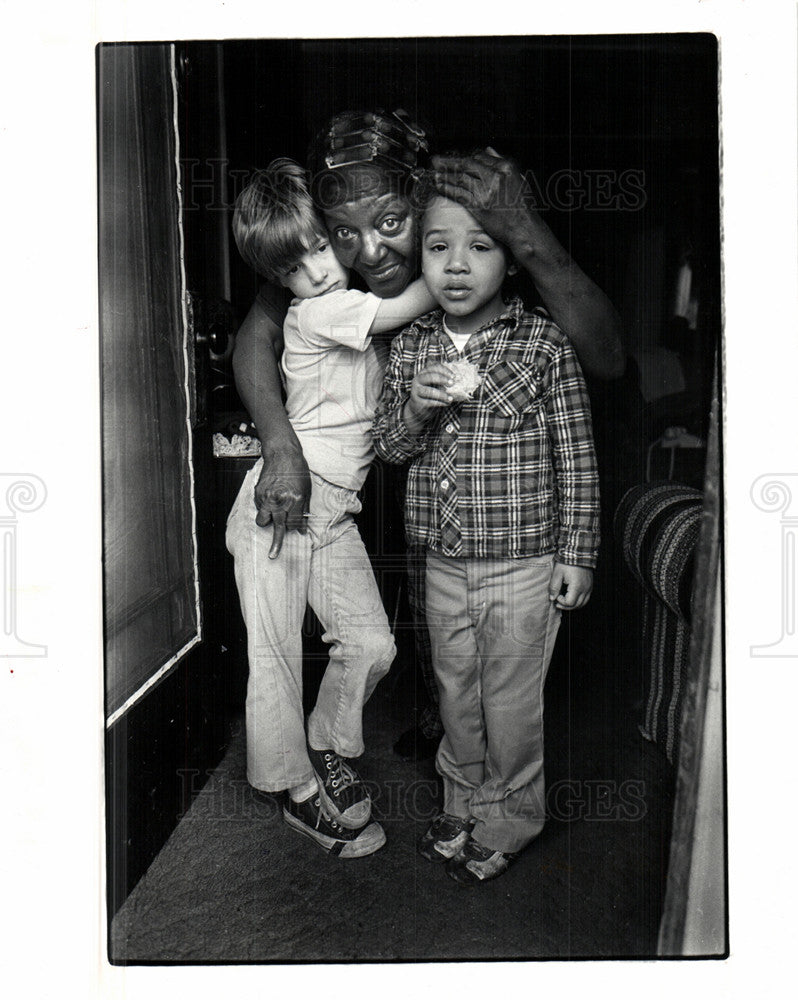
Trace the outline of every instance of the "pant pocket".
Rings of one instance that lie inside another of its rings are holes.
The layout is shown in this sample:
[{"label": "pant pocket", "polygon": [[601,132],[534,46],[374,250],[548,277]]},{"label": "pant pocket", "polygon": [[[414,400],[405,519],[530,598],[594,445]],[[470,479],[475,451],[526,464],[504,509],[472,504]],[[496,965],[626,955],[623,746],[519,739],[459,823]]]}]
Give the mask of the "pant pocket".
[{"label": "pant pocket", "polygon": [[257,509],[255,505],[254,490],[264,463],[261,458],[247,473],[232,506],[227,518],[225,535],[226,547],[230,553],[234,554],[233,550],[235,539],[240,528],[242,518],[249,516],[254,520],[257,514]]},{"label": "pant pocket", "polygon": [[310,507],[310,528],[316,534],[324,534],[332,530],[350,515],[359,513],[362,508],[356,492],[333,484],[311,473],[312,492]]}]

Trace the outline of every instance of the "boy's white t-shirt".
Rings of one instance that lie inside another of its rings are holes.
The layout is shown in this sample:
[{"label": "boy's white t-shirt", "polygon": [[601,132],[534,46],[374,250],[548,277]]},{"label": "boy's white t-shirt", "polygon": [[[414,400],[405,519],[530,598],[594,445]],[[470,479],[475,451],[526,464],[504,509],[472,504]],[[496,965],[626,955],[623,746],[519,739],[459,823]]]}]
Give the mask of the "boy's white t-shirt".
[{"label": "boy's white t-shirt", "polygon": [[452,342],[459,354],[462,354],[465,347],[472,334],[468,333],[456,333],[449,329],[444,315],[442,322],[443,329]]},{"label": "boy's white t-shirt", "polygon": [[356,491],[362,487],[374,456],[372,440],[372,424],[381,390],[385,364],[385,352],[376,353],[369,331],[382,300],[370,292],[341,289],[314,298],[292,301],[285,318],[282,364],[287,395],[286,411],[301,444],[309,469],[331,483]]}]

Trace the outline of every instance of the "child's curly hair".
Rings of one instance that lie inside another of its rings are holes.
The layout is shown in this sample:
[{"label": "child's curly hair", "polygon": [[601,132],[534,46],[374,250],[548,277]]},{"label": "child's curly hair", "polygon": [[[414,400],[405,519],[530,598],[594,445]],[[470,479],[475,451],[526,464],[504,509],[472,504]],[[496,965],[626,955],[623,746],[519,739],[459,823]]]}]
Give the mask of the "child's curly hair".
[{"label": "child's curly hair", "polygon": [[[420,261],[423,241],[423,220],[424,214],[432,201],[438,197],[445,197],[436,188],[433,170],[424,170],[418,177],[411,195],[412,208],[416,218],[416,249]],[[494,237],[490,237],[495,243],[502,248],[508,265],[508,269],[503,288],[504,298],[509,298],[516,294],[519,288],[519,284],[516,278],[518,267],[513,255],[508,246]],[[458,152],[446,152],[446,156],[458,156],[471,155]]]}]

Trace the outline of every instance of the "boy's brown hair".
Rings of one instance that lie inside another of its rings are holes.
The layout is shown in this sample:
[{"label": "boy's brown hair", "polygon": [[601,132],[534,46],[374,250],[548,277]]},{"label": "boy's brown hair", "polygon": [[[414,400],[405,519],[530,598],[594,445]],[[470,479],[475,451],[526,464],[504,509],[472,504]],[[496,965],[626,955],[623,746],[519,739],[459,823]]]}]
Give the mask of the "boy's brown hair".
[{"label": "boy's brown hair", "polygon": [[326,238],[326,230],[314,206],[308,187],[306,173],[298,163],[285,157],[271,162],[265,170],[259,171],[236,200],[232,224],[234,236],[239,252],[247,264],[267,279],[276,281],[285,270],[305,254],[319,238]]}]

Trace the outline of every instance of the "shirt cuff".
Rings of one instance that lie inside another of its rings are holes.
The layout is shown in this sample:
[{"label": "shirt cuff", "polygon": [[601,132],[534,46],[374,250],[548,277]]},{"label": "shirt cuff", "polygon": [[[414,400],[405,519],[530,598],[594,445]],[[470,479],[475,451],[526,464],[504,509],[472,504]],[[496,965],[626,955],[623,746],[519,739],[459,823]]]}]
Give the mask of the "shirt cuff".
[{"label": "shirt cuff", "polygon": [[556,556],[557,561],[563,564],[592,569],[596,567],[598,559],[599,539],[594,533],[582,531],[574,531],[561,534]]},{"label": "shirt cuff", "polygon": [[395,409],[386,422],[385,430],[381,440],[381,450],[395,462],[404,462],[412,459],[426,450],[428,433],[425,427],[417,436],[411,433],[404,419],[404,404]]}]

